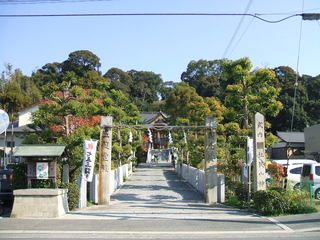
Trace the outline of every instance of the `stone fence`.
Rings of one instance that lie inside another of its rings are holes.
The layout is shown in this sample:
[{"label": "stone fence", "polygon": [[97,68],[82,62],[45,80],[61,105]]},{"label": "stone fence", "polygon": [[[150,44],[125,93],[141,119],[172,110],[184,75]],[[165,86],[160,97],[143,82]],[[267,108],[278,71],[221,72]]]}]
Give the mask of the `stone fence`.
[{"label": "stone fence", "polygon": [[[123,185],[124,181],[132,174],[132,162],[125,164],[111,171],[111,176],[110,183],[111,194],[112,194]],[[97,204],[98,202],[98,190],[99,178],[99,174],[94,174],[92,182],[88,183],[89,199],[92,202]]]},{"label": "stone fence", "polygon": [[[205,184],[205,175],[204,171],[185,164],[178,164],[180,163],[176,164],[176,172],[185,180],[191,185],[200,193],[204,196],[206,191]],[[218,202],[221,203],[225,202],[225,180],[223,175],[218,175],[218,187],[217,192],[218,196]]]}]

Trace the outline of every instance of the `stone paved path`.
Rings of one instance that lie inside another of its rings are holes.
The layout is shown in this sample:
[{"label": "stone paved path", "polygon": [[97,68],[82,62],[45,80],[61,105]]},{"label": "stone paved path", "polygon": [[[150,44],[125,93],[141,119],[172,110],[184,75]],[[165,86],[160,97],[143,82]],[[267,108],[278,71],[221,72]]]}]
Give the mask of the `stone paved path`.
[{"label": "stone paved path", "polygon": [[143,164],[138,167],[134,173],[122,187],[112,197],[112,202],[110,206],[96,206],[68,214],[62,218],[71,219],[79,218],[100,219],[109,219],[114,220],[121,219],[138,220],[165,219],[188,220],[227,220],[234,221],[242,220],[246,221],[265,222],[266,220],[255,215],[235,209],[222,206],[211,207],[204,203],[203,196],[178,176],[172,167],[168,164],[163,163],[157,165],[147,164]]}]

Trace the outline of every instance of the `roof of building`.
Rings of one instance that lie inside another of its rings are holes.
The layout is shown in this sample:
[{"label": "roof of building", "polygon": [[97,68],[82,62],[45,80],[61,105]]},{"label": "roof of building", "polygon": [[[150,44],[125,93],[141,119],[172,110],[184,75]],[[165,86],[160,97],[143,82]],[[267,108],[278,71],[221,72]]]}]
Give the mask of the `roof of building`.
[{"label": "roof of building", "polygon": [[304,132],[277,132],[277,136],[283,141],[289,143],[305,143]]},{"label": "roof of building", "polygon": [[[289,147],[288,143],[284,142],[278,142],[280,143],[276,143],[272,145],[272,147],[273,149],[278,148],[287,148]],[[297,148],[299,148],[304,147],[304,143],[290,143],[290,147]]]},{"label": "roof of building", "polygon": [[161,118],[165,120],[169,117],[164,113],[160,111],[158,112],[142,112],[141,115],[141,122],[145,124],[149,124],[153,123],[159,118]]},{"label": "roof of building", "polygon": [[45,144],[47,145],[22,145],[17,147],[15,152],[14,155],[16,157],[58,157],[62,155],[64,151],[65,147],[64,145],[51,145]]}]

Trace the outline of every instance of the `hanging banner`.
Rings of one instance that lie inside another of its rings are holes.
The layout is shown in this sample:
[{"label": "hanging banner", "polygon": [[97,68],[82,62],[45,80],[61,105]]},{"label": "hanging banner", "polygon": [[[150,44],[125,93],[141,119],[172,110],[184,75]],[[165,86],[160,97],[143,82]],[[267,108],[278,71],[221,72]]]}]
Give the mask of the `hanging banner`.
[{"label": "hanging banner", "polygon": [[98,141],[96,140],[85,140],[84,145],[84,157],[82,169],[82,175],[84,180],[88,182],[91,182],[93,177],[94,166],[95,160],[96,150]]},{"label": "hanging banner", "polygon": [[37,162],[36,165],[36,175],[37,179],[48,179],[49,173],[48,162]]},{"label": "hanging banner", "polygon": [[131,131],[129,133],[128,142],[130,145],[133,141],[133,135]]},{"label": "hanging banner", "polygon": [[249,137],[247,137],[247,166],[250,166],[252,164],[253,160],[253,139]]},{"label": "hanging banner", "polygon": [[171,132],[169,132],[168,137],[168,142],[169,144],[173,144],[173,140],[172,137]]}]

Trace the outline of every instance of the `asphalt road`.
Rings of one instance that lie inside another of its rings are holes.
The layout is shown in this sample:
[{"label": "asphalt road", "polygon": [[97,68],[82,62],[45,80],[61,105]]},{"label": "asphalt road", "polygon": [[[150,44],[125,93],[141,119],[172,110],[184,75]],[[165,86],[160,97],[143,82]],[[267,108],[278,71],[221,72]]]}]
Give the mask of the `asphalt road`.
[{"label": "asphalt road", "polygon": [[320,214],[313,214],[266,218],[258,215],[221,205],[209,206],[203,202],[203,197],[185,182],[179,178],[171,167],[167,165],[156,166],[142,165],[130,178],[123,187],[112,196],[112,204],[108,206],[96,206],[71,212],[63,217],[54,219],[22,219],[4,218],[0,219],[0,239],[12,238],[35,239],[68,239],[72,238],[95,239],[213,239],[320,239]]}]

